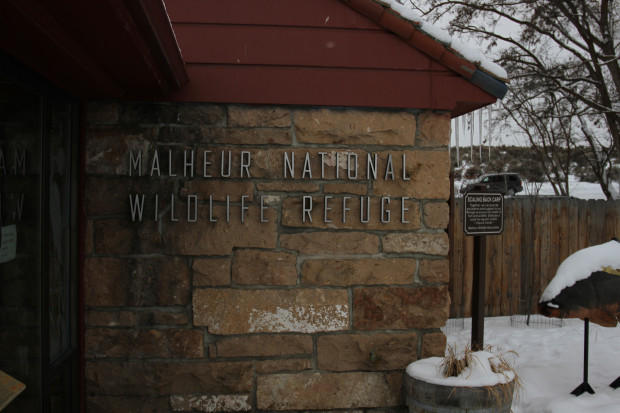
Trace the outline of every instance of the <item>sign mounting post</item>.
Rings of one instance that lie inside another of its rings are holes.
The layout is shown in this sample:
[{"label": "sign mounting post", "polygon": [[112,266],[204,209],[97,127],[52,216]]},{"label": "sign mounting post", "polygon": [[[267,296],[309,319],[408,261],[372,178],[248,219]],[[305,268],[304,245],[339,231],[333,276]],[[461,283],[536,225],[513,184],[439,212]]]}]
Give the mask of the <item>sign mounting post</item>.
[{"label": "sign mounting post", "polygon": [[471,307],[472,321],[471,346],[473,351],[481,351],[484,346],[484,319],[485,297],[485,282],[486,278],[485,265],[486,235],[497,235],[503,233],[504,209],[502,193],[467,193],[464,198],[464,231],[466,235],[474,236],[473,278],[472,301]]}]

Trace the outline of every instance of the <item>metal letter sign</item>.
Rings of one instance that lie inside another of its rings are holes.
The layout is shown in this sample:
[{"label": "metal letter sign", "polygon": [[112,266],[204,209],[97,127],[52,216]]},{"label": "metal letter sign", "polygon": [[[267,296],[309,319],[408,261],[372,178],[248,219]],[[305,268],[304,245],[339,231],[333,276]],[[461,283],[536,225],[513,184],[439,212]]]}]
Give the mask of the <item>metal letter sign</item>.
[{"label": "metal letter sign", "polygon": [[501,234],[503,231],[503,223],[504,219],[503,214],[503,195],[500,193],[467,193],[464,198],[464,232],[468,235],[486,235]]}]

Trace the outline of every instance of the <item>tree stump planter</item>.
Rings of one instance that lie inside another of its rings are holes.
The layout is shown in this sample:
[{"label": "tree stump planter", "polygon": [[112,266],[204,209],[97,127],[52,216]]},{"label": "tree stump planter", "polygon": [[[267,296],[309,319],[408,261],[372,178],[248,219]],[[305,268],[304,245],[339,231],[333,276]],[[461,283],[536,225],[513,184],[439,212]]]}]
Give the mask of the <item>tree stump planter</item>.
[{"label": "tree stump planter", "polygon": [[514,389],[514,380],[507,383],[502,383],[491,386],[474,387],[458,386],[451,386],[431,383],[412,377],[405,372],[404,386],[405,384],[406,400],[409,413],[510,413]]}]

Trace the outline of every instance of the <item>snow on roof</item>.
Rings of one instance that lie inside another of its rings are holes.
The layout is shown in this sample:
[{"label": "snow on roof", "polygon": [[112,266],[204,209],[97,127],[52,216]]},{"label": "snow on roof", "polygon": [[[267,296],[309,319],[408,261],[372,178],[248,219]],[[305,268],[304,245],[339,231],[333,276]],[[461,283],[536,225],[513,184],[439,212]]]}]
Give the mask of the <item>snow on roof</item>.
[{"label": "snow on roof", "polygon": [[613,269],[620,269],[620,242],[611,239],[611,241],[598,245],[582,249],[574,253],[565,259],[558,268],[554,277],[544,291],[540,299],[540,303],[552,300],[565,288],[572,286],[578,281],[588,278],[592,272],[600,271],[605,267],[610,267]]},{"label": "snow on roof", "polygon": [[502,80],[508,80],[508,73],[502,67],[483,55],[479,48],[461,41],[457,39],[453,39],[447,31],[432,24],[426,21],[419,15],[417,11],[401,3],[397,0],[376,0],[389,7],[403,18],[416,24],[425,33],[443,44],[462,56],[465,59],[477,65],[483,70],[493,75]]}]

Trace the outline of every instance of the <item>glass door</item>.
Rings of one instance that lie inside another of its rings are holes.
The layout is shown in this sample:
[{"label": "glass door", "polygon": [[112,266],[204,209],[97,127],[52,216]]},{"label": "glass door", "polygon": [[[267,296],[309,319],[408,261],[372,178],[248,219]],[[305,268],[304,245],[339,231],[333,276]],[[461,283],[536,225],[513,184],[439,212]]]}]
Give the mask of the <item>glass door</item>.
[{"label": "glass door", "polygon": [[2,412],[77,412],[78,386],[76,245],[77,241],[76,212],[77,174],[76,104],[22,68],[5,56],[0,56],[0,226],[2,230],[0,238],[0,369],[26,384],[26,389]]}]

